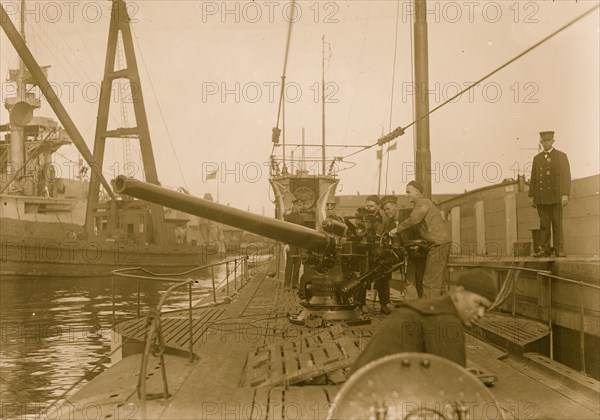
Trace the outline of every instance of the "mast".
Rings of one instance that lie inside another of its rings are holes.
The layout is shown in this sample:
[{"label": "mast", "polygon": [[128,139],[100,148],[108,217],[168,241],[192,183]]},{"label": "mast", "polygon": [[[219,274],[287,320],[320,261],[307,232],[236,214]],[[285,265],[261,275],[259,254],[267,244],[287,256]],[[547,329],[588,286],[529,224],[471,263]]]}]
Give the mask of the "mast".
[{"label": "mast", "polygon": [[307,173],[306,167],[305,144],[305,129],[306,128],[302,127],[302,137],[301,142],[302,140],[301,155],[301,163],[300,165],[301,175],[306,175]]},{"label": "mast", "polygon": [[[67,132],[70,138],[92,168],[96,165],[95,161],[84,140],[74,123],[67,112],[54,89],[47,79],[46,68],[41,68],[38,64],[27,46],[14,26],[2,4],[0,4],[0,25],[8,38],[20,57],[28,71],[28,80],[30,76],[33,84],[37,84],[43,93],[52,109]],[[28,105],[31,106],[30,103],[39,104],[39,99],[36,99],[33,94],[25,94],[26,101],[23,105],[23,107],[19,106],[22,102],[13,104],[10,111],[12,120],[20,119],[33,113],[30,107],[27,112]],[[110,196],[114,199],[114,194],[110,185],[100,172],[99,178],[102,184]],[[20,125],[27,125],[26,121]]]},{"label": "mast", "polygon": [[286,171],[286,141],[285,118],[285,93],[284,95],[285,89],[285,74],[282,78],[282,92],[280,102],[281,100],[282,126],[282,170]]},{"label": "mast", "polygon": [[382,170],[383,149],[383,144],[381,147],[380,145],[378,150],[376,150],[376,155],[379,162],[378,167],[378,182],[377,195],[380,195],[381,186]]},{"label": "mast", "polygon": [[[20,171],[26,171],[23,167],[25,164],[25,127],[31,120],[33,116],[33,109],[39,108],[40,104],[33,95],[27,95],[27,89],[26,85],[27,75],[27,70],[20,56],[19,61],[18,69],[10,71],[8,81],[14,82],[16,86],[16,96],[5,99],[5,107],[9,110],[10,116],[10,159],[9,170],[13,175]],[[20,35],[24,43],[26,42],[25,27],[25,1],[21,0],[20,13]]]},{"label": "mast", "polygon": [[423,184],[425,190],[423,195],[431,199],[431,158],[430,145],[429,114],[428,81],[428,38],[426,0],[415,0],[414,35],[414,48],[415,54],[414,67],[416,90],[417,95],[415,99],[415,116],[417,121],[416,128],[415,160],[416,170],[416,179]]},{"label": "mast", "polygon": [[[24,126],[30,121],[19,121],[15,116],[16,112],[11,112],[11,125],[10,148],[11,160],[14,170],[20,170],[25,161],[25,152],[24,148],[25,138],[25,133]],[[15,79],[16,85],[16,103],[10,108],[17,110],[13,107],[20,103],[29,105],[26,100],[26,95],[25,74],[26,70],[22,59],[19,57],[19,68]],[[24,12],[25,4],[25,0],[21,0],[20,12],[20,34],[24,43],[26,42],[25,33],[25,16]],[[23,109],[27,108],[24,104]]]},{"label": "mast", "polygon": [[[324,78],[325,66],[325,54],[324,50],[325,46],[325,35],[322,35],[322,79],[321,88],[322,110],[322,173],[325,177],[326,173],[326,152],[325,129],[325,82]],[[304,137],[303,142],[304,144]]]}]

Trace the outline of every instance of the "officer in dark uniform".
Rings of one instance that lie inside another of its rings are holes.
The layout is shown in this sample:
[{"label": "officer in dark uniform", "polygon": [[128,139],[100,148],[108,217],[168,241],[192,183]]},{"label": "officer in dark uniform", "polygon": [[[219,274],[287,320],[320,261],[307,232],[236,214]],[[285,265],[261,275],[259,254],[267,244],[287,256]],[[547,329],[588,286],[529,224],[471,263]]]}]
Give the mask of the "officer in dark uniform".
[{"label": "officer in dark uniform", "polygon": [[563,207],[567,205],[569,198],[571,182],[570,166],[566,154],[553,148],[554,141],[554,132],[550,131],[540,132],[540,142],[544,150],[535,156],[533,160],[529,191],[531,205],[537,208],[540,221],[540,230],[539,237],[541,249],[534,253],[534,257],[545,257],[551,255],[550,240],[552,234],[554,248],[557,256],[562,257],[566,256],[563,250],[563,238],[562,219]]},{"label": "officer in dark uniform", "polygon": [[385,321],[352,367],[353,372],[372,361],[388,355],[405,352],[421,352],[434,354],[448,359],[466,367],[466,352],[464,328],[485,315],[486,309],[490,307],[496,298],[497,292],[494,278],[481,269],[474,269],[461,274],[450,286],[449,294],[431,299],[419,299],[402,303],[396,312]]},{"label": "officer in dark uniform", "polygon": [[[284,288],[298,289],[299,273],[301,262],[301,248],[295,245],[288,245],[286,251],[286,263],[284,281]],[[288,222],[300,225],[304,225],[304,219],[301,213],[300,215],[301,200],[297,199],[292,201],[292,206],[289,212],[284,215],[284,220]]]}]

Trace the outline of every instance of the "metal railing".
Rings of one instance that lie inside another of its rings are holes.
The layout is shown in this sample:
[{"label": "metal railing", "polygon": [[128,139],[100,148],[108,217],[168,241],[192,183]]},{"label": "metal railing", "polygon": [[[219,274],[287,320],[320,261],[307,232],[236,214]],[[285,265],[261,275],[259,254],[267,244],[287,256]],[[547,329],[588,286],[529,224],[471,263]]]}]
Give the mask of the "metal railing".
[{"label": "metal railing", "polygon": [[[240,272],[240,287],[248,278],[248,256],[244,256],[215,263],[208,264],[185,271],[176,273],[158,274],[141,267],[137,267],[123,268],[111,271],[112,276],[111,283],[113,330],[116,326],[115,295],[115,278],[122,278],[135,279],[137,283],[137,297],[136,314],[137,318],[141,318],[140,312],[141,304],[141,281],[154,281],[172,283],[183,283],[187,284],[190,278],[182,279],[182,277],[190,277],[202,270],[210,269],[211,274],[213,301],[217,302],[217,289],[225,282],[227,296],[229,296],[229,278],[233,273],[234,290],[237,291],[238,285],[238,268]],[[225,265],[226,274],[224,279],[219,284],[215,283],[215,267]],[[197,279],[192,281],[197,284]],[[233,270],[229,267],[233,264]]]},{"label": "metal railing", "polygon": [[[549,350],[550,358],[554,361],[553,342],[552,306],[552,281],[562,282],[579,285],[580,297],[578,304],[580,322],[579,335],[579,341],[581,370],[585,375],[587,372],[585,358],[585,321],[584,288],[596,289],[600,291],[600,286],[581,281],[554,275],[549,271],[523,267],[507,266],[493,266],[481,264],[469,264],[449,263],[448,267],[477,268],[491,269],[493,274],[496,270],[509,272],[515,270],[535,273],[538,280],[538,300],[541,307],[543,278],[547,279],[548,296],[547,300],[548,318],[548,326],[550,334],[549,341]],[[512,316],[515,316],[516,310],[516,280],[512,285]]]},{"label": "metal railing", "polygon": [[[234,294],[238,289],[238,270],[239,274],[239,289],[252,277],[252,270],[248,263],[251,257],[256,262],[257,256],[249,257],[248,255],[202,266],[184,272],[165,274],[157,274],[141,267],[137,267],[113,270],[111,282],[113,330],[116,330],[115,284],[115,278],[130,279],[135,279],[137,283],[137,300],[136,311],[137,319],[141,318],[141,281],[154,281],[175,283],[166,290],[155,308],[148,311],[145,324],[145,343],[138,380],[138,396],[142,404],[142,410],[145,414],[145,401],[149,398],[169,397],[166,367],[164,360],[164,345],[161,328],[161,319],[162,309],[166,301],[174,290],[187,286],[188,290],[188,303],[187,307],[189,328],[189,361],[191,365],[194,361],[193,344],[192,285],[198,282],[189,278],[181,280],[181,277],[189,277],[202,270],[210,269],[212,289],[213,302],[217,303],[217,290],[223,288],[227,297],[230,297],[230,278],[233,274],[233,280]],[[150,353],[161,358],[161,370],[164,390],[162,394],[146,395],[146,372]],[[215,276],[215,267],[225,265],[225,278],[217,284]],[[261,262],[266,263],[273,258]]]}]

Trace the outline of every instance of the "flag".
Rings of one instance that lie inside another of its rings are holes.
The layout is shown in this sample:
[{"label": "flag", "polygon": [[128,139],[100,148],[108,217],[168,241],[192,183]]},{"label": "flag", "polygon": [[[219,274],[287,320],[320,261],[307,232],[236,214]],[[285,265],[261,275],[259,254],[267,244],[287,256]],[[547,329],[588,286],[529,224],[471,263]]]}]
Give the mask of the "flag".
[{"label": "flag", "polygon": [[377,150],[376,153],[376,158],[379,160],[383,159],[382,158],[382,150]]},{"label": "flag", "polygon": [[210,180],[218,178],[217,177],[217,175],[218,169],[212,172],[207,174],[206,176],[206,180]]},{"label": "flag", "polygon": [[397,142],[395,142],[395,143],[389,146],[388,145],[387,151],[389,152],[397,149]]}]

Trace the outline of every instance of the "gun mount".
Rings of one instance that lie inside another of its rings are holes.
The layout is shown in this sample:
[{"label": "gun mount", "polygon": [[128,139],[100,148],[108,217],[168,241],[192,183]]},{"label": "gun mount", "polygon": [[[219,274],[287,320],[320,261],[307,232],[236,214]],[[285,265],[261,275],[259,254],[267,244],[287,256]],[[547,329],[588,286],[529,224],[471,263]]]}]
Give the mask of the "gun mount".
[{"label": "gun mount", "polygon": [[113,181],[116,193],[123,194],[258,234],[270,239],[297,246],[308,251],[304,262],[306,271],[302,277],[300,295],[304,298],[302,311],[298,314],[288,316],[291,323],[314,326],[319,326],[334,321],[342,321],[352,325],[369,323],[370,319],[362,314],[360,305],[355,302],[354,293],[367,282],[383,274],[391,272],[402,264],[394,251],[388,246],[383,246],[383,241],[374,239],[369,229],[360,230],[348,220],[346,224],[327,219],[323,223],[323,231],[319,231],[303,226],[264,216],[258,215],[164,188],[159,186],[123,176],[119,176]]}]

